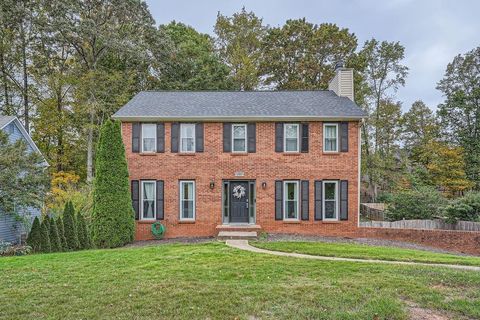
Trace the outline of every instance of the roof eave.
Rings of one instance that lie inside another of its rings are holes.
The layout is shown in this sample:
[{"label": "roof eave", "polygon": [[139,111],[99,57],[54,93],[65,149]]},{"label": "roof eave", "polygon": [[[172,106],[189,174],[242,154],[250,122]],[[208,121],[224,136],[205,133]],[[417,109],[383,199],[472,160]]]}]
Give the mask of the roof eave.
[{"label": "roof eave", "polygon": [[246,121],[268,122],[279,121],[360,121],[367,117],[363,115],[341,116],[213,116],[186,116],[182,117],[174,116],[131,116],[113,115],[112,118],[124,122],[137,122],[160,121],[164,121],[169,122],[173,121],[186,122],[191,121],[214,122],[223,122]]}]

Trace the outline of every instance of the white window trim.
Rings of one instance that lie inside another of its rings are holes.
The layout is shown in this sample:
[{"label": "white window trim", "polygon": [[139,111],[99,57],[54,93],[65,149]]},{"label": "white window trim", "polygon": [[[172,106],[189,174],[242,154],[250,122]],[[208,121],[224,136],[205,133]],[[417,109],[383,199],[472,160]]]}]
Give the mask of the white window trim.
[{"label": "white window trim", "polygon": [[[196,185],[195,180],[180,180],[179,187],[179,217],[180,221],[195,221],[196,215]],[[185,184],[186,183],[192,183],[193,185],[193,217],[191,218],[183,218],[183,208],[182,204],[183,194],[183,184]]]},{"label": "white window trim", "polygon": [[[156,128],[156,124],[152,123],[142,123],[141,128],[141,152],[144,153],[156,153],[157,145],[157,139]],[[146,125],[150,125],[155,127],[155,132],[154,137],[155,141],[154,146],[154,150],[152,151],[144,151],[144,143],[143,141],[145,136],[144,133],[144,128]]]},{"label": "white window trim", "polygon": [[[323,152],[328,153],[337,153],[339,149],[339,135],[338,124],[334,123],[324,123],[323,128]],[[325,150],[326,148],[326,127],[334,127],[332,126],[336,127],[336,150],[334,151],[329,151]]]},{"label": "white window trim", "polygon": [[[339,221],[339,181],[337,180],[325,180],[323,181],[322,182],[322,219],[325,221]],[[325,218],[325,184],[328,183],[334,183],[335,185],[335,208],[336,218]]]},{"label": "white window trim", "polygon": [[[150,221],[155,221],[156,219],[156,181],[154,180],[141,180],[141,191],[140,189],[141,195],[141,219],[139,220]],[[154,209],[153,207],[154,213],[154,217],[152,218],[144,218],[144,192],[143,192],[145,182],[146,183],[153,183],[154,187]]]},{"label": "white window trim", "polygon": [[[248,144],[247,137],[247,125],[245,124],[232,124],[231,129],[232,130],[231,133],[232,138],[231,142],[232,146],[232,153],[246,153],[247,151],[247,142]],[[244,132],[245,132],[244,136],[245,142],[245,146],[244,150],[240,151],[235,151],[234,148],[235,144],[234,143],[235,138],[234,135],[234,130],[235,126],[242,126],[245,128]]]},{"label": "white window trim", "polygon": [[[284,137],[284,149],[283,147],[284,152],[291,153],[298,153],[300,149],[300,128],[299,124],[295,123],[285,123],[284,126],[284,133],[283,131]],[[287,125],[292,125],[297,127],[297,138],[296,136],[297,142],[297,149],[292,151],[287,151],[287,147],[286,149],[287,144],[287,142],[286,144],[287,138],[286,131]]]},{"label": "white window trim", "polygon": [[[180,148],[179,152],[182,153],[195,153],[196,151],[196,124],[194,123],[180,123]],[[182,131],[182,126],[184,126],[185,125],[189,125],[193,126],[193,151],[183,151],[182,149],[183,143],[182,145],[183,140]]]},{"label": "white window trim", "polygon": [[[300,194],[299,185],[299,181],[297,180],[287,180],[283,181],[283,220],[286,221],[299,221],[300,217],[299,206],[299,198]],[[287,200],[286,191],[287,191],[286,184],[289,183],[295,183],[296,185],[297,190],[296,195],[296,201],[297,203],[296,207],[297,217],[295,218],[287,218],[286,215],[286,204]]]}]

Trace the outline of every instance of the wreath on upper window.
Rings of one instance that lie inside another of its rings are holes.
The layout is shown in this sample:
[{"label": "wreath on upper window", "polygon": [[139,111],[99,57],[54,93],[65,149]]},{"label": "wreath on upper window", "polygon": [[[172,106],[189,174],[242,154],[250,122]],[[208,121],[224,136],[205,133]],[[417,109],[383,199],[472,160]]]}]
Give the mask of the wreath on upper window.
[{"label": "wreath on upper window", "polygon": [[240,199],[245,196],[245,194],[246,190],[244,186],[240,185],[238,185],[233,188],[233,192],[232,193],[235,198]]}]

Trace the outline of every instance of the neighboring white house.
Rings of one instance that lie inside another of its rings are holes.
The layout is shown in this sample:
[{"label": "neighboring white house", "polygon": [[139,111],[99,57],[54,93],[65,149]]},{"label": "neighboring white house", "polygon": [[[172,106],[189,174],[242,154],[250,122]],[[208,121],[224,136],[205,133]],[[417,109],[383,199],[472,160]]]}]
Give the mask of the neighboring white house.
[{"label": "neighboring white house", "polygon": [[[20,219],[20,222],[13,214],[2,212],[0,209],[0,240],[16,243],[20,242],[22,238],[28,233],[31,222],[35,216],[40,216],[40,210],[35,208],[25,208],[22,213],[25,219]],[[13,116],[0,116],[0,130],[6,133],[9,137],[10,142],[14,142],[20,139],[24,140],[27,144],[29,151],[41,153],[19,120]],[[45,166],[49,165],[44,159]],[[25,221],[26,218],[27,223],[23,223],[21,220]]]}]

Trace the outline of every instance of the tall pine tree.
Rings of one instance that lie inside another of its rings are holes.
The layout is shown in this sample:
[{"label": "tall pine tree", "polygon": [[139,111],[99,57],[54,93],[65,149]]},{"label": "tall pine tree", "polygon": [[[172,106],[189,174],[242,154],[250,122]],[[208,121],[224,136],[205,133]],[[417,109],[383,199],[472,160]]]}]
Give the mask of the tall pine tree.
[{"label": "tall pine tree", "polygon": [[67,250],[68,247],[67,244],[64,232],[64,226],[62,218],[59,216],[56,220],[57,227],[60,241],[62,245],[63,250]]},{"label": "tall pine tree", "polygon": [[59,252],[63,250],[63,247],[60,239],[56,221],[52,218],[47,218],[51,221],[49,221],[50,228],[49,232],[51,247],[51,251],[54,252]]},{"label": "tall pine tree", "polygon": [[49,234],[49,226],[48,217],[47,217],[42,220],[40,230],[40,251],[46,253],[51,252],[51,246]]},{"label": "tall pine tree", "polygon": [[67,245],[66,250],[77,250],[79,247],[77,228],[74,209],[73,205],[70,201],[66,203],[63,215],[64,233]]},{"label": "tall pine tree", "polygon": [[86,222],[83,216],[79,211],[77,214],[77,226],[78,236],[80,247],[80,249],[90,249],[91,247],[91,240],[86,223]]},{"label": "tall pine tree", "polygon": [[41,227],[40,222],[38,217],[35,217],[29,234],[27,238],[27,244],[31,247],[34,252],[38,252],[41,250],[40,249]]},{"label": "tall pine tree", "polygon": [[133,241],[135,224],[130,192],[127,164],[125,154],[125,148],[122,140],[120,123],[116,121],[107,120],[102,127],[96,157],[96,176],[94,181],[93,198],[94,203],[92,227],[93,241],[97,247],[106,248],[121,246]]}]

